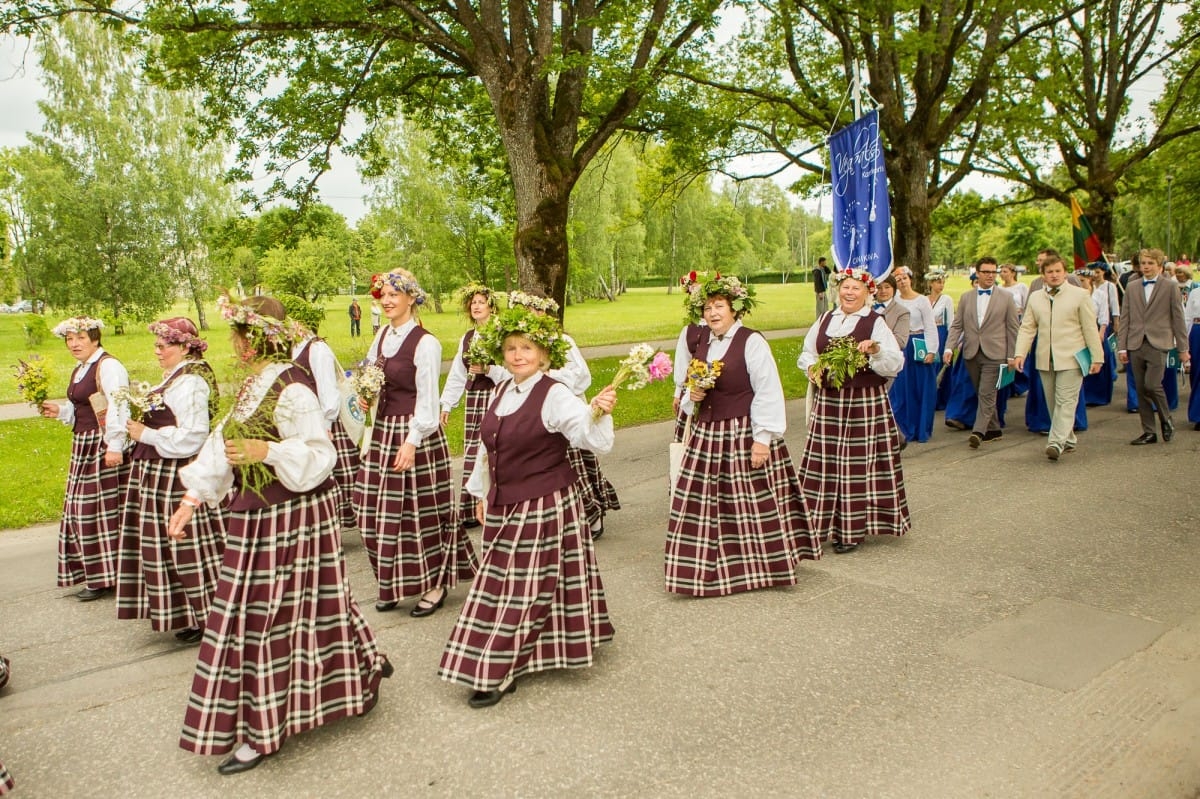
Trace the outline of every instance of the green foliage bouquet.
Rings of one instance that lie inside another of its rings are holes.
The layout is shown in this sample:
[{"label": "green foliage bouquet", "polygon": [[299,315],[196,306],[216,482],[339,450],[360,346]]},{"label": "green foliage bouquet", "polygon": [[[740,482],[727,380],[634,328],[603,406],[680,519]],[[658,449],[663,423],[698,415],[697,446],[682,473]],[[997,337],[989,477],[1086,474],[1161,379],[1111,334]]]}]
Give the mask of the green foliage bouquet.
[{"label": "green foliage bouquet", "polygon": [[838,390],[859,371],[867,365],[868,357],[858,349],[858,342],[853,336],[842,336],[831,340],[828,346],[818,357],[816,365],[818,370],[813,382],[820,387],[827,384]]}]

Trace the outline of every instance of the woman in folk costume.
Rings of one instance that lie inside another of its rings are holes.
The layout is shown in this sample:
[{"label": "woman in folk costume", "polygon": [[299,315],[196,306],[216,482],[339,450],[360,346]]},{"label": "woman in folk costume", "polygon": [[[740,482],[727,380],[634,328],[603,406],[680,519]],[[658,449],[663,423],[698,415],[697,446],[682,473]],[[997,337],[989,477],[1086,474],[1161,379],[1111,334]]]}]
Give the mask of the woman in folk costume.
[{"label": "woman in folk costume", "polygon": [[[570,447],[568,452],[580,480],[580,488],[592,537],[597,540],[604,534],[604,517],[607,512],[621,509],[619,499],[613,486],[603,473],[595,453],[586,449]],[[591,383],[592,379],[589,367],[573,338],[563,331],[562,336],[569,348],[565,364],[560,368],[551,368],[549,376],[564,384],[578,397],[583,398]],[[509,307],[524,307],[543,315],[556,315],[560,307],[554,300],[540,295],[518,291],[508,294]]]},{"label": "woman in folk costume", "polygon": [[301,368],[307,385],[319,399],[328,432],[337,452],[337,459],[332,476],[339,492],[338,517],[343,531],[358,529],[358,518],[352,499],[352,490],[360,463],[359,447],[346,430],[341,420],[341,395],[338,384],[342,374],[336,355],[326,341],[298,322],[292,322],[291,336],[294,342],[291,354],[293,362]]},{"label": "woman in folk costume", "polygon": [[125,367],[101,347],[102,320],[79,316],[61,322],[51,332],[64,340],[68,350],[78,362],[67,389],[67,403],[43,402],[42,415],[73,426],[72,449],[58,543],[58,587],[85,584],[75,597],[84,602],[99,599],[116,585],[122,502],[129,469],[123,454],[128,442],[125,424],[129,414],[124,403],[113,400],[113,394],[130,383]]},{"label": "woman in folk costume", "polygon": [[[1020,281],[1016,265],[1009,263],[1004,263],[999,266],[1000,285],[1011,294],[1018,313],[1018,319],[1022,315],[1029,296],[1029,286]],[[1003,396],[1005,403],[1008,396],[1022,396],[1029,390],[1028,379],[1023,371],[1015,374],[1013,382],[1008,389],[998,394],[997,399],[1001,423],[1003,427],[1003,411],[1000,401]]]},{"label": "woman in folk costume", "polygon": [[472,347],[488,319],[496,312],[496,301],[490,288],[483,284],[471,283],[461,290],[461,304],[463,312],[472,322],[472,326],[461,338],[440,397],[440,424],[445,427],[451,412],[465,396],[463,429],[464,439],[462,485],[458,508],[459,517],[466,528],[479,525],[475,518],[475,499],[466,491],[466,482],[474,466],[479,444],[479,426],[494,387],[509,376],[501,365],[480,362],[473,355],[480,352],[478,343]]},{"label": "woman in folk costume", "polygon": [[[949,329],[954,317],[954,301],[944,292],[946,273],[943,269],[931,269],[926,275],[926,280],[929,291],[929,300],[932,308],[940,342],[945,349]],[[950,393],[951,385],[949,370],[944,373],[939,369],[940,379],[937,383],[935,410],[942,411],[946,409]]]},{"label": "woman in folk costume", "polygon": [[338,492],[331,478],[337,454],[328,436],[320,403],[291,359],[291,343],[281,302],[259,295],[236,304],[222,297],[221,313],[232,324],[234,349],[250,371],[229,414],[217,425],[195,460],[179,472],[187,490],[169,524],[168,535],[183,542],[193,534],[193,516],[201,503],[213,508],[229,495],[228,535],[216,594],[206,624],[185,715],[180,747],[197,754],[232,754],[217,768],[222,775],[247,771],[278,750],[289,737],[346,716],[360,716],[372,709],[378,698],[380,679],[393,673],[350,592],[337,515]]},{"label": "woman in folk costume", "polygon": [[[1194,290],[1189,293],[1184,310],[1184,321],[1189,331],[1189,351],[1194,354],[1200,353],[1200,290]],[[1200,365],[1193,361],[1189,375],[1191,389],[1187,411],[1187,421],[1193,424],[1193,430],[1200,431]]]},{"label": "woman in folk costume", "polygon": [[[0,762],[0,795],[3,795],[13,790],[15,786],[14,780],[8,772],[2,762]],[[10,662],[0,654],[0,689],[2,689],[7,685],[10,675]]]},{"label": "woman in folk costume", "polygon": [[[884,386],[887,379],[906,367],[903,356],[883,319],[870,311],[868,300],[876,285],[870,273],[854,268],[835,273],[840,307],[826,315],[808,331],[797,366],[806,372],[815,395],[800,470],[803,492],[810,522],[821,539],[833,538],[835,553],[851,552],[869,535],[903,535],[911,528],[899,452],[899,439]],[[837,350],[837,342],[850,336],[856,350],[866,356],[866,363],[837,387],[821,355]]]},{"label": "woman in folk costume", "polygon": [[691,295],[699,290],[712,277],[706,272],[697,272],[693,270],[688,275],[681,277],[680,282],[685,294],[684,306],[688,321],[681,330],[677,339],[673,364],[673,377],[675,385],[673,404],[673,411],[676,423],[673,437],[673,441],[681,442],[685,433],[687,416],[682,410],[683,401],[688,392],[685,384],[691,361],[702,339],[707,333],[701,309],[691,302]]},{"label": "woman in folk costume", "polygon": [[148,329],[156,335],[154,350],[164,379],[140,401],[146,405],[140,421],[128,420],[126,430],[135,444],[130,453],[130,473],[124,505],[116,599],[118,619],[149,619],[155,632],[177,631],[175,637],[183,643],[198,643],[211,606],[221,566],[226,524],[221,508],[196,507],[187,539],[177,541],[166,536],[167,524],[186,491],[178,471],[193,460],[209,436],[217,389],[212,371],[202,356],[208,344],[199,338],[197,328],[189,319],[178,317],[155,322]]},{"label": "woman in folk costume", "polygon": [[693,382],[683,406],[692,417],[679,477],[673,488],[665,551],[665,585],[667,592],[707,597],[796,584],[800,560],[820,558],[820,544],[808,526],[798,478],[783,437],[786,430],[786,414],[782,386],[772,352],[764,336],[740,322],[755,304],[752,293],[735,277],[717,275],[693,295],[709,327],[696,352],[696,360],[715,365],[719,361],[718,375],[707,389]]},{"label": "woman in folk costume", "polygon": [[608,386],[587,404],[546,372],[566,363],[569,347],[555,320],[517,305],[499,313],[483,334],[497,361],[502,360],[513,378],[499,385],[481,423],[481,439],[486,455],[476,459],[467,487],[479,500],[476,512],[482,526],[482,565],[440,660],[439,677],[472,688],[469,705],[478,708],[497,704],[520,676],[551,669],[592,666],[595,648],[614,637],[577,478],[566,451],[573,447],[608,453],[615,439],[610,414],[617,400],[614,388]]},{"label": "woman in folk costume", "polygon": [[1083,376],[1082,400],[1089,407],[1108,405],[1112,402],[1116,355],[1108,345],[1107,337],[1111,331],[1112,323],[1109,286],[1098,272],[1089,269],[1075,272],[1082,286],[1091,293],[1099,331],[1101,346],[1105,353],[1105,360],[1100,372]]},{"label": "woman in folk costume", "polygon": [[[916,292],[912,285],[912,270],[902,266],[893,271],[899,293],[895,300],[910,310],[910,335],[905,351],[905,367],[897,376],[889,392],[892,402],[897,423],[908,441],[926,442],[931,437],[937,396],[936,378],[940,366],[934,354],[941,352],[936,322],[929,298]],[[918,358],[918,349],[925,351]]]},{"label": "woman in folk costume", "polygon": [[416,309],[425,301],[425,293],[407,270],[373,275],[371,294],[379,300],[386,319],[365,358],[383,371],[384,378],[371,428],[368,432],[353,492],[362,539],[380,587],[376,609],[382,613],[394,609],[402,599],[420,597],[409,613],[414,617],[430,616],[443,606],[449,589],[474,576],[477,565],[474,549],[454,510],[451,462],[445,434],[439,423],[438,390],[442,354],[440,341],[417,322]]}]

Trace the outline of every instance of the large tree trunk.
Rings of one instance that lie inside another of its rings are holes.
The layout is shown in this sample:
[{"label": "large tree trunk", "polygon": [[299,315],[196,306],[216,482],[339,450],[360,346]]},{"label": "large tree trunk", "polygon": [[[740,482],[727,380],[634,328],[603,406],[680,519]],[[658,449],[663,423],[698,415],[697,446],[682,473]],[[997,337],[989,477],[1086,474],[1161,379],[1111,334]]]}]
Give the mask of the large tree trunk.
[{"label": "large tree trunk", "polygon": [[891,194],[891,210],[894,222],[893,254],[895,267],[906,266],[914,272],[914,287],[919,291],[924,291],[924,274],[929,266],[931,249],[932,213],[928,196],[927,175],[928,160],[922,155],[916,152],[899,155],[887,164],[887,169]]}]

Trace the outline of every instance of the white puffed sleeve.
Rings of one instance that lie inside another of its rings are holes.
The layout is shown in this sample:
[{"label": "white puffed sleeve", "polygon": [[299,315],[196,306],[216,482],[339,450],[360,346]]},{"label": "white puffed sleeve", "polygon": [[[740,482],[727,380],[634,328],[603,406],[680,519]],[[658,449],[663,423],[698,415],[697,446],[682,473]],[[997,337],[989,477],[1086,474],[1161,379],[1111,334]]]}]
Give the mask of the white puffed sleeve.
[{"label": "white puffed sleeve", "polygon": [[440,427],[440,414],[438,386],[441,366],[441,345],[435,335],[424,335],[417,344],[414,353],[416,396],[414,411],[410,423],[406,442],[419,447],[424,439]]},{"label": "white puffed sleeve", "polygon": [[176,378],[163,393],[163,401],[175,416],[175,425],[143,429],[141,443],[154,448],[162,458],[186,458],[196,454],[203,445],[209,433],[209,421],[208,404],[210,389],[208,384],[200,375],[184,374]]},{"label": "white puffed sleeve", "polygon": [[263,461],[273,468],[281,483],[293,492],[304,492],[314,489],[331,475],[336,461],[336,451],[326,431],[322,410],[317,398],[309,388],[299,383],[293,383],[284,388],[280,393],[274,414],[274,421],[280,433],[281,441],[268,443],[268,455]]},{"label": "white puffed sleeve", "polygon": [[548,431],[561,433],[572,446],[604,455],[612,450],[615,438],[613,422],[610,414],[604,414],[597,420],[593,420],[591,406],[573,394],[564,386],[560,384],[551,387],[546,396],[541,413],[542,420]]},{"label": "white puffed sleeve", "polygon": [[755,334],[748,337],[745,346],[745,361],[753,393],[750,412],[753,439],[758,443],[769,445],[773,439],[782,438],[786,431],[786,410],[781,380],[769,344],[763,336]]},{"label": "white puffed sleeve", "polygon": [[126,403],[113,401],[112,394],[118,389],[129,385],[129,377],[126,369],[116,358],[111,357],[101,360],[98,367],[98,385],[108,401],[108,408],[106,413],[104,438],[109,452],[122,452],[127,446],[129,441],[126,424],[129,419],[129,412]]},{"label": "white puffed sleeve", "polygon": [[563,338],[570,344],[566,364],[560,369],[552,369],[547,374],[569,388],[577,396],[583,396],[591,385],[592,379],[588,365],[576,343],[570,336],[564,333]]},{"label": "white puffed sleeve", "polygon": [[439,402],[443,412],[449,412],[458,405],[465,390],[469,375],[467,368],[463,362],[465,333],[459,340],[454,357],[451,361]]}]

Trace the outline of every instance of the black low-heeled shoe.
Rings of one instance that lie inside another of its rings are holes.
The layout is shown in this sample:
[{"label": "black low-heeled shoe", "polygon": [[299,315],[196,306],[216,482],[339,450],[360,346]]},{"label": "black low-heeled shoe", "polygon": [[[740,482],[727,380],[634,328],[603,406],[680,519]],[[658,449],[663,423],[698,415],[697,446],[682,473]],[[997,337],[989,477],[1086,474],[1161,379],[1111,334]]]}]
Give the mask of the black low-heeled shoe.
[{"label": "black low-heeled shoe", "polygon": [[217,771],[223,775],[232,775],[248,771],[257,767],[266,757],[266,755],[258,754],[253,759],[246,761],[238,759],[236,755],[232,755],[218,766]]},{"label": "black low-heeled shoe", "polygon": [[384,601],[380,600],[375,603],[375,609],[379,612],[387,612],[396,608],[398,604],[398,601]]},{"label": "black low-heeled shoe", "polygon": [[505,694],[515,692],[515,681],[506,688],[502,690],[482,691],[475,691],[468,700],[469,706],[473,708],[483,708],[493,706],[499,703]]},{"label": "black low-heeled shoe", "polygon": [[448,589],[443,588],[441,597],[436,603],[432,603],[424,597],[420,599],[410,612],[410,616],[417,618],[421,618],[429,616],[435,613],[438,609],[442,608],[448,594]]},{"label": "black low-heeled shoe", "polygon": [[843,554],[851,552],[857,548],[858,544],[847,544],[840,542],[835,542],[833,547],[836,554]]},{"label": "black low-heeled shoe", "polygon": [[86,587],[74,595],[81,602],[89,602],[94,601],[106,595],[112,589],[108,588],[93,589]]},{"label": "black low-heeled shoe", "polygon": [[188,644],[196,643],[202,640],[203,636],[203,628],[189,628],[176,632],[174,635],[175,639],[181,643]]},{"label": "black low-heeled shoe", "polygon": [[394,672],[394,668],[393,664],[389,661],[385,660],[384,664],[381,670],[381,674],[382,678],[389,678],[393,676]]}]

